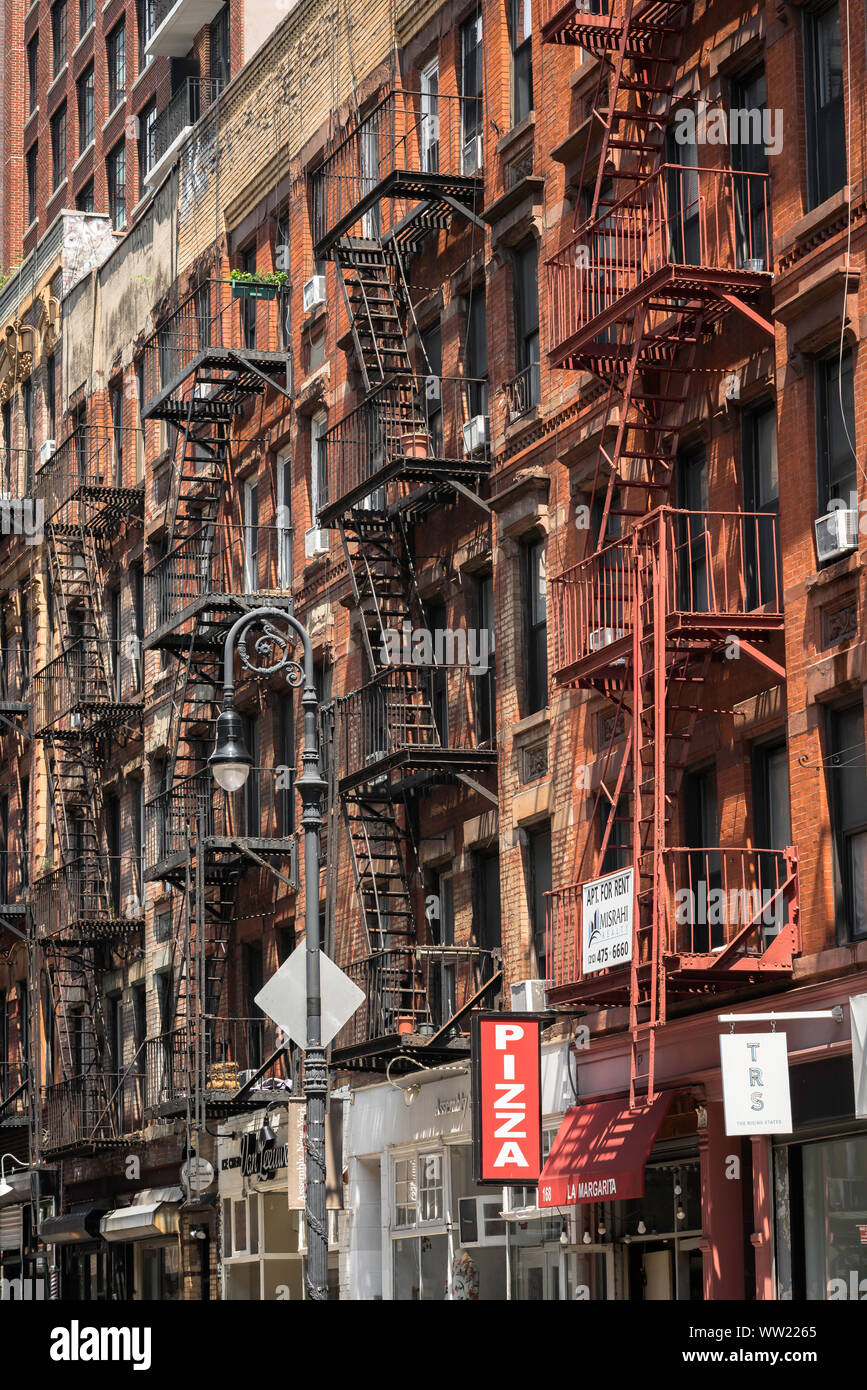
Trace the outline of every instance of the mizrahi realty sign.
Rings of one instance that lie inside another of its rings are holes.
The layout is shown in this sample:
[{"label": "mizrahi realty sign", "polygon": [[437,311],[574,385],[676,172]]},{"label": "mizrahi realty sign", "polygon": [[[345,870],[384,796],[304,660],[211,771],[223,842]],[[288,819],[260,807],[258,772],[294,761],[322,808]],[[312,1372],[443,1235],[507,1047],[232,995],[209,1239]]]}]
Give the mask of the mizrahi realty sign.
[{"label": "mizrahi realty sign", "polygon": [[582,973],[586,975],[607,968],[628,963],[632,958],[633,922],[633,869],[629,868],[582,884]]}]

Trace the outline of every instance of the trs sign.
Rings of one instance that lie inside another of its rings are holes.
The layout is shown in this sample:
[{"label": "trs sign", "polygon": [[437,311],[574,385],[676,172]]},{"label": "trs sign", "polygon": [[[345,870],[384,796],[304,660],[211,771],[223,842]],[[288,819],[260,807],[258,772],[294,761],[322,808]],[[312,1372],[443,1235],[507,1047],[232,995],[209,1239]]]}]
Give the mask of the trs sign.
[{"label": "trs sign", "polygon": [[582,970],[584,975],[606,968],[631,962],[632,956],[633,930],[633,869],[629,868],[586,883],[582,886]]},{"label": "trs sign", "polygon": [[720,1039],[723,1096],[726,1134],[730,1136],[746,1134],[791,1134],[792,1126],[787,1040],[785,1033],[721,1034]]},{"label": "trs sign", "polygon": [[480,1185],[536,1184],[542,1168],[541,1080],[541,1019],[529,1014],[482,1013],[472,1017],[473,1152],[475,1181]]}]

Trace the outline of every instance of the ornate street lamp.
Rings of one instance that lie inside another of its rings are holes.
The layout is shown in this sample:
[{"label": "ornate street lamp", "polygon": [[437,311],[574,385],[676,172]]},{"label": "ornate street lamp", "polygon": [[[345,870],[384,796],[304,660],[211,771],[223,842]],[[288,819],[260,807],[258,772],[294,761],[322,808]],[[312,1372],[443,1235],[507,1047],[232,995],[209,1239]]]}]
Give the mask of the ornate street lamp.
[{"label": "ornate street lamp", "polygon": [[[223,709],[217,719],[216,746],[208,763],[219,786],[232,793],[245,785],[253,760],[244,742],[241,718],[234,706],[234,659],[236,650],[244,668],[256,675],[269,676],[283,671],[290,687],[301,687],[304,731],[301,774],[295,783],[301,799],[304,842],[307,1049],[305,1054],[304,1079],[307,1124],[306,1155],[307,1291],[310,1300],[326,1301],[328,1296],[327,1260],[328,1248],[326,1199],[325,1120],[328,1081],[326,1057],[321,1041],[319,888],[321,801],[327,787],[319,768],[319,701],[315,687],[312,645],[307,630],[293,615],[282,609],[266,606],[244,613],[228,631],[224,649]],[[252,649],[266,664],[258,665],[247,653],[247,637],[254,628],[259,632]],[[301,663],[293,657],[296,637],[301,642],[303,654]],[[277,619],[283,628],[273,625]]]}]

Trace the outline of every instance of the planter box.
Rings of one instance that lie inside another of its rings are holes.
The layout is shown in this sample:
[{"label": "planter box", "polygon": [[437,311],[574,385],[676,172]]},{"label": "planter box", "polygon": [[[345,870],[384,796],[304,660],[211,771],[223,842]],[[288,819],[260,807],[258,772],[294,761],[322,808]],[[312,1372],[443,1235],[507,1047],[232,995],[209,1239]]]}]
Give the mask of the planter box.
[{"label": "planter box", "polygon": [[248,298],[272,300],[276,297],[279,285],[259,282],[246,282],[232,281],[232,288],[233,298]]}]

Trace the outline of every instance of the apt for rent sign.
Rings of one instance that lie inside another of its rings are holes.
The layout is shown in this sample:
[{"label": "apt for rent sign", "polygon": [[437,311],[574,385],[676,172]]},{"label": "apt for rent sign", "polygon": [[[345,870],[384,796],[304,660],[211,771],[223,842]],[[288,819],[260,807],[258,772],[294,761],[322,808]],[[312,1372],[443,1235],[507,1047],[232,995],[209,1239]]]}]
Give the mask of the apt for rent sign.
[{"label": "apt for rent sign", "polygon": [[632,958],[633,935],[634,871],[630,868],[582,884],[582,973],[586,975],[607,968],[630,962]]},{"label": "apt for rent sign", "polygon": [[541,1019],[529,1014],[481,1013],[472,1018],[473,1146],[475,1181],[480,1184],[503,1185],[537,1183],[542,1167],[541,1067]]}]

